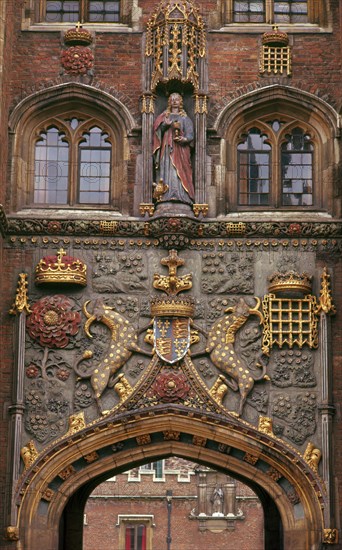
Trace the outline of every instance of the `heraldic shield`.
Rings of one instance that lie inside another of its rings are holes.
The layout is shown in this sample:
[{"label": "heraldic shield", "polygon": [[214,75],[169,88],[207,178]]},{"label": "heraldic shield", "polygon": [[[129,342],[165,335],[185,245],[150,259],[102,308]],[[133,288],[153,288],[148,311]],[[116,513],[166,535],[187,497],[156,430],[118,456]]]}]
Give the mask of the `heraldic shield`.
[{"label": "heraldic shield", "polygon": [[164,361],[170,364],[172,364],[182,359],[188,351],[190,344],[190,318],[168,317],[157,317],[154,321],[154,337],[156,352],[159,357]]}]

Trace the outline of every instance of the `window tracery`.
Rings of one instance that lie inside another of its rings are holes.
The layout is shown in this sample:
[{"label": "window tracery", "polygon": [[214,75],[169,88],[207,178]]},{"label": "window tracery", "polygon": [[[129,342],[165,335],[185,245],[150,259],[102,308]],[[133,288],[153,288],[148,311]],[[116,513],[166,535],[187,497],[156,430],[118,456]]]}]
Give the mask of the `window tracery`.
[{"label": "window tracery", "polygon": [[13,211],[19,211],[24,208],[96,209],[128,212],[128,185],[127,180],[129,156],[129,145],[128,136],[134,122],[127,108],[119,101],[82,85],[72,83],[42,91],[22,101],[13,112],[10,123],[13,152],[13,160],[9,175],[11,179],[11,203]]},{"label": "window tracery", "polygon": [[255,207],[312,207],[314,203],[314,153],[315,145],[312,131],[290,119],[275,119],[270,120],[260,119],[244,127],[237,140],[237,206],[242,208]]},{"label": "window tracery", "polygon": [[74,116],[68,120],[55,118],[54,125],[40,131],[35,144],[34,167],[33,204],[84,205],[107,205],[111,204],[112,150],[110,132],[97,125],[93,119],[85,121]]}]

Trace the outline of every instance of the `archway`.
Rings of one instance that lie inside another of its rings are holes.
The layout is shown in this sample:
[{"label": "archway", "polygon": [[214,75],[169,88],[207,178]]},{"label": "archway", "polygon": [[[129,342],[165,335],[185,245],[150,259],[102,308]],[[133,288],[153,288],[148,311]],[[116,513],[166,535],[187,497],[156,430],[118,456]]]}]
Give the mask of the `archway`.
[{"label": "archway", "polygon": [[323,490],[319,478],[314,478],[305,462],[297,452],[275,437],[259,432],[248,424],[235,419],[227,420],[211,413],[204,415],[191,412],[178,405],[163,405],[141,411],[137,415],[126,413],[113,418],[108,417],[95,422],[75,433],[64,437],[47,449],[21,479],[17,499],[19,510],[18,522],[20,538],[25,548],[32,549],[43,545],[46,549],[75,550],[82,548],[81,529],[84,505],[92,489],[101,481],[118,472],[122,472],[130,467],[155,460],[160,457],[175,455],[227,472],[251,486],[261,499],[265,512],[265,548],[295,548],[299,550],[320,548],[322,527],[321,509]]},{"label": "archway", "polygon": [[96,487],[89,496],[84,510],[83,525],[83,550],[92,550],[97,547],[103,550],[175,550],[213,550],[242,548],[246,550],[260,550],[264,548],[264,517],[263,508],[260,500],[251,488],[222,471],[175,456],[171,456],[135,467],[124,472],[110,477]]}]

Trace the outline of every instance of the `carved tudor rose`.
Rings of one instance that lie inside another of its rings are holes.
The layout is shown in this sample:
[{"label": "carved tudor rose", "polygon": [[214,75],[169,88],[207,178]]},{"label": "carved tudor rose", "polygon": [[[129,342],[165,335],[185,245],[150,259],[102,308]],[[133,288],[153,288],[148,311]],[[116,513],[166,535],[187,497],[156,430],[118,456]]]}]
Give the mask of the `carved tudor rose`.
[{"label": "carved tudor rose", "polygon": [[32,312],[30,316],[27,320],[27,330],[32,339],[36,340],[41,346],[51,348],[65,348],[70,343],[70,337],[75,336],[78,332],[80,326],[81,318],[79,312],[73,310],[74,302],[66,296],[59,295],[45,297],[37,301],[32,307]]}]

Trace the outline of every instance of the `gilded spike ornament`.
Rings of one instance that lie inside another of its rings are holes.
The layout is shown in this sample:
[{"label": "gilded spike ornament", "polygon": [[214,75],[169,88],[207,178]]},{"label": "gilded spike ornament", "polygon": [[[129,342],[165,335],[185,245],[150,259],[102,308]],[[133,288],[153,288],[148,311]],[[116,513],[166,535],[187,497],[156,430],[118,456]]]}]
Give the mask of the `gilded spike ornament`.
[{"label": "gilded spike ornament", "polygon": [[31,309],[30,309],[28,301],[27,288],[28,284],[27,279],[27,274],[20,272],[18,281],[16,297],[11,309],[10,308],[9,312],[12,316],[22,312],[24,310],[29,314],[31,313]]},{"label": "gilded spike ornament", "polygon": [[336,309],[332,301],[332,295],[330,285],[330,276],[325,266],[321,278],[321,285],[319,302],[318,311],[322,311],[327,314],[327,313],[334,314],[336,313]]}]

